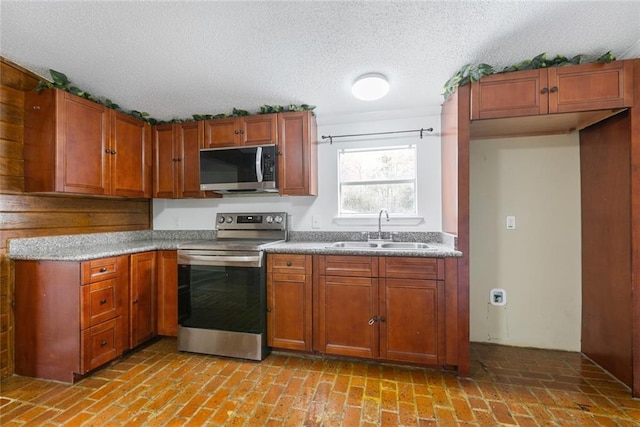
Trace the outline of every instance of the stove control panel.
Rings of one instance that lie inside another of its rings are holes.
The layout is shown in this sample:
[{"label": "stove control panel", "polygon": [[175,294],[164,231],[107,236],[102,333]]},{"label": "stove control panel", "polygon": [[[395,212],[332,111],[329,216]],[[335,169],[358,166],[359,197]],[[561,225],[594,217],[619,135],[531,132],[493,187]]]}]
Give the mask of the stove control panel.
[{"label": "stove control panel", "polygon": [[287,230],[287,212],[270,212],[268,213],[218,213],[216,216],[216,230]]}]

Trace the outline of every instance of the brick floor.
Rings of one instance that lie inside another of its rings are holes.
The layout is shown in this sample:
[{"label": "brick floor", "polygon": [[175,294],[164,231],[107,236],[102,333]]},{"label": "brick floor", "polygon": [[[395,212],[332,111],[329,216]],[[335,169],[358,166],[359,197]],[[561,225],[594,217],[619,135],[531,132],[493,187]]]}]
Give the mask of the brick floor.
[{"label": "brick floor", "polygon": [[458,378],[452,372],[276,353],[261,362],[256,362],[177,352],[175,339],[164,338],[71,385],[16,376],[0,381],[0,426],[133,426],[447,426],[451,425],[480,426],[512,425],[525,426],[640,426],[640,400],[631,398],[629,389],[579,353],[519,348],[472,343],[472,374],[470,378]]}]

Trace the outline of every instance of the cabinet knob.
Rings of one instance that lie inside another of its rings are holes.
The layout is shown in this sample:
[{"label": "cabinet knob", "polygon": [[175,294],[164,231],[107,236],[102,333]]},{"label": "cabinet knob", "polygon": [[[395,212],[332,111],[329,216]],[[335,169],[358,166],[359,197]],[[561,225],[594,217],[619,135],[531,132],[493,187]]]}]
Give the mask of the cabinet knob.
[{"label": "cabinet knob", "polygon": [[105,148],[105,153],[110,154],[111,154],[111,150],[107,148],[106,150]]},{"label": "cabinet knob", "polygon": [[99,271],[102,272],[106,272],[107,270],[107,268],[105,267],[101,267]]},{"label": "cabinet knob", "polygon": [[101,299],[100,302],[101,305],[103,305],[107,303],[107,299]]},{"label": "cabinet knob", "polygon": [[368,322],[369,325],[373,325],[377,320],[377,316],[376,318],[375,316],[371,318]]},{"label": "cabinet knob", "polygon": [[555,86],[553,87],[549,90],[553,93],[558,91],[558,88]]},{"label": "cabinet knob", "polygon": [[106,340],[101,341],[101,345],[100,343],[101,347],[102,347],[106,346],[108,343]]},{"label": "cabinet knob", "polygon": [[292,262],[291,261],[287,261],[286,264],[286,266],[290,267],[292,264]]},{"label": "cabinet knob", "polygon": [[235,135],[239,134],[239,130],[234,130],[234,134],[237,134]]},{"label": "cabinet knob", "polygon": [[549,90],[547,89],[549,88],[544,87],[546,88],[542,88],[541,93],[543,94],[547,94]]},{"label": "cabinet knob", "polygon": [[33,110],[39,110],[42,108],[38,105],[34,105],[33,108]]},{"label": "cabinet knob", "polygon": [[116,151],[112,150],[111,149],[111,154],[114,155],[116,154]]},{"label": "cabinet knob", "polygon": [[137,298],[133,300],[133,303],[136,304],[138,303],[138,299]]},{"label": "cabinet knob", "polygon": [[239,132],[240,134],[244,134],[246,132],[244,130],[240,130]]},{"label": "cabinet knob", "polygon": [[269,307],[267,307],[266,310],[267,313],[270,313],[271,312],[271,308]]}]

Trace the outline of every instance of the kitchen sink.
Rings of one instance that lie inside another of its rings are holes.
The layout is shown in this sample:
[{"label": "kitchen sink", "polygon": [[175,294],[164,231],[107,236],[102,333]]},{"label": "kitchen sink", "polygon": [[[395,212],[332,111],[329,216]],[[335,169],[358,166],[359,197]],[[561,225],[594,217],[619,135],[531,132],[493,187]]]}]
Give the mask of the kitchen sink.
[{"label": "kitchen sink", "polygon": [[336,242],[330,245],[330,247],[337,248],[346,248],[355,249],[359,248],[368,249],[374,249],[378,247],[377,243],[364,242],[360,241],[344,241],[340,242]]},{"label": "kitchen sink", "polygon": [[429,249],[430,247],[429,245],[424,243],[410,242],[390,242],[388,243],[382,243],[377,246],[383,249]]},{"label": "kitchen sink", "polygon": [[341,241],[332,243],[328,248],[356,249],[401,250],[438,250],[425,243],[413,242],[376,242],[354,241]]}]

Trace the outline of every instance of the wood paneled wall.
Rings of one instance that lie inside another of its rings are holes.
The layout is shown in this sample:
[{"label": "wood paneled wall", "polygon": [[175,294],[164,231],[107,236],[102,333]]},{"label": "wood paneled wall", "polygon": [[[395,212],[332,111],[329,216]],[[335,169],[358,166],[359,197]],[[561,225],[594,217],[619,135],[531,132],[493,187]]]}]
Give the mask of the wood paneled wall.
[{"label": "wood paneled wall", "polygon": [[6,257],[9,239],[13,238],[137,230],[147,230],[152,228],[151,203],[149,199],[133,199],[24,193],[23,123],[24,93],[34,88],[40,78],[0,57],[0,334],[0,378],[13,374],[14,370],[13,321],[12,305],[14,284],[13,265]]}]

